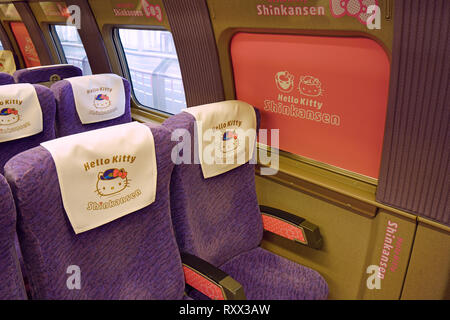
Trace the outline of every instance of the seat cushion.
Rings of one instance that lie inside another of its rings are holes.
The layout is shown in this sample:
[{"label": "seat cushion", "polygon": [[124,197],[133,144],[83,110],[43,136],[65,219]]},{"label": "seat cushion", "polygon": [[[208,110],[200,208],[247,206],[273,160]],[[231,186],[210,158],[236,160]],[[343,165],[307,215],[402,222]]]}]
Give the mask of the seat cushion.
[{"label": "seat cushion", "polygon": [[252,300],[313,300],[326,299],[328,295],[328,287],[326,282],[318,272],[258,247],[249,251],[240,254],[223,264],[220,268],[231,276],[243,286],[247,299]]}]

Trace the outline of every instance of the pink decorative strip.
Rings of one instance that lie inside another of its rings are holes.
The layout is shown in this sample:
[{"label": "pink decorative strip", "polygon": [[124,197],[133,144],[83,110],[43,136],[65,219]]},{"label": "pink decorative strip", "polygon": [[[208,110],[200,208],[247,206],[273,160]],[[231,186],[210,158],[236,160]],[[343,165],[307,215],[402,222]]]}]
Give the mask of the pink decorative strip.
[{"label": "pink decorative strip", "polygon": [[307,243],[302,229],[301,228],[271,216],[262,213],[263,225],[264,229],[271,232],[291,240],[295,240],[299,241],[303,243]]},{"label": "pink decorative strip", "polygon": [[225,300],[223,293],[221,289],[218,285],[194,271],[188,267],[183,265],[184,274],[186,283],[199,291],[213,300]]}]

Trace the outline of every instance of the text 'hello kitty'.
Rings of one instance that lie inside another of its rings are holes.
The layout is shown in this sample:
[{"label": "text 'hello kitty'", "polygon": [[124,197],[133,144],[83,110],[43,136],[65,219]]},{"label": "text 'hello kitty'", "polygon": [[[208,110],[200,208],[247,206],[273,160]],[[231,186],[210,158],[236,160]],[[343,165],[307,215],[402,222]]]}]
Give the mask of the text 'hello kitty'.
[{"label": "text 'hello kitty'", "polygon": [[128,163],[132,164],[136,160],[136,156],[126,155],[117,155],[110,158],[104,158],[96,159],[96,160],[84,163],[84,168],[86,172],[90,169],[100,166],[112,164],[117,163]]}]

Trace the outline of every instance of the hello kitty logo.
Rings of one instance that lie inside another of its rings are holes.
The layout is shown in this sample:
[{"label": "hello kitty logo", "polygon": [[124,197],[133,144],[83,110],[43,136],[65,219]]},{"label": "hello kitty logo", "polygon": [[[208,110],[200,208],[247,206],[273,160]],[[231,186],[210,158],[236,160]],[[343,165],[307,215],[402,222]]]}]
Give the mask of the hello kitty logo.
[{"label": "hello kitty logo", "polygon": [[53,83],[61,80],[61,78],[58,74],[54,74],[49,77],[49,81]]},{"label": "hello kitty logo", "polygon": [[111,104],[111,102],[109,96],[105,94],[99,94],[95,96],[94,101],[94,107],[100,109],[104,109],[110,106]]},{"label": "hello kitty logo", "polygon": [[128,174],[123,167],[122,169],[113,168],[107,170],[103,172],[99,172],[97,178],[96,188],[95,192],[100,196],[108,196],[116,194],[126,189],[129,185]]},{"label": "hello kitty logo", "polygon": [[239,141],[238,136],[236,132],[236,130],[227,130],[223,132],[222,137],[222,152],[225,154],[229,152],[233,151],[237,149],[239,145]]},{"label": "hello kitty logo", "polygon": [[17,110],[13,108],[4,108],[0,110],[0,125],[10,125],[16,123],[20,120],[20,116]]},{"label": "hello kitty logo", "polygon": [[3,63],[0,62],[0,71],[3,71],[4,70],[4,66]]},{"label": "hello kitty logo", "polygon": [[287,71],[279,71],[275,76],[275,81],[277,86],[279,90],[285,93],[288,93],[292,91],[294,87],[294,75],[290,73]]},{"label": "hello kitty logo", "polygon": [[368,12],[368,8],[375,5],[378,6],[378,0],[330,0],[330,6],[331,14],[336,18],[340,18],[344,16],[350,16],[354,17],[358,19],[361,24],[368,25],[368,20],[371,16]]},{"label": "hello kitty logo", "polygon": [[312,76],[302,76],[300,79],[298,88],[301,94],[306,95],[304,96],[316,97],[322,95],[323,90],[322,87],[321,82],[316,78]]}]

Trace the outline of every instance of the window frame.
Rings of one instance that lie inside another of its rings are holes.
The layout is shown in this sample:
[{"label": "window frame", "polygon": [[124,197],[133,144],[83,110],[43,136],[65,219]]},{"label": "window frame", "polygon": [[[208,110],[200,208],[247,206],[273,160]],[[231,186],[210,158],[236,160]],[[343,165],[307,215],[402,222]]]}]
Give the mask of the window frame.
[{"label": "window frame", "polygon": [[[119,62],[122,73],[126,79],[130,82],[131,90],[130,94],[135,105],[139,110],[145,113],[153,114],[159,118],[166,119],[174,114],[170,113],[153,107],[147,106],[141,103],[137,98],[135,94],[132,80],[128,62],[126,56],[125,50],[121,41],[119,31],[120,33],[120,29],[141,30],[148,31],[166,31],[172,34],[172,31],[166,28],[159,26],[125,25],[113,25],[112,28],[112,36],[113,42]],[[182,78],[183,88],[184,90],[184,83]],[[177,60],[178,58],[178,52],[177,54]]]},{"label": "window frame", "polygon": [[[48,24],[49,30],[49,32],[53,41],[57,52],[61,63],[68,64],[69,64],[67,60],[61,40],[56,30],[56,26],[67,26],[66,24],[62,23],[50,23],[52,24]],[[85,51],[89,66],[90,68],[90,62],[84,44],[81,39],[81,36],[80,39],[84,51]]]},{"label": "window frame", "polygon": [[56,28],[57,25],[65,25],[63,24],[53,23],[55,24],[48,24],[49,30],[49,32],[53,41],[57,53],[59,57],[60,62],[63,63],[67,64],[68,63],[62,46],[61,41],[57,33]]}]

